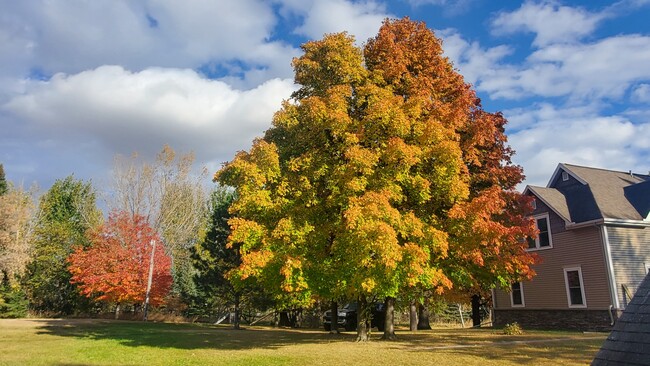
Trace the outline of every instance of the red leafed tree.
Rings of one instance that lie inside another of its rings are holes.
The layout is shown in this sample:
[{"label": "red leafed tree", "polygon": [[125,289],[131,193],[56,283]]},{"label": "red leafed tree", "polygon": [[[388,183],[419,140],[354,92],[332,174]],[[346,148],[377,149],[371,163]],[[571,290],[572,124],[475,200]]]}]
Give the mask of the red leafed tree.
[{"label": "red leafed tree", "polygon": [[[70,271],[72,275],[71,283],[76,283],[83,294],[101,301],[119,304],[124,303],[143,303],[145,299],[151,258],[152,244],[154,240],[161,244],[158,235],[149,225],[144,217],[137,215],[133,216],[125,212],[112,212],[107,222],[89,233],[91,244],[88,248],[78,247],[68,259]],[[154,266],[150,296],[150,303],[154,306],[163,302],[171,287],[172,282],[170,257],[164,253],[164,245],[155,245]]]}]

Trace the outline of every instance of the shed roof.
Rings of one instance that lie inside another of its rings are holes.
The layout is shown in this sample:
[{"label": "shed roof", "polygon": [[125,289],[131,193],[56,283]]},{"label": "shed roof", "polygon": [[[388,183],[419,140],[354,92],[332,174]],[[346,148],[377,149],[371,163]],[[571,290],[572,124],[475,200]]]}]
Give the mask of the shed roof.
[{"label": "shed roof", "polygon": [[613,329],[592,362],[592,366],[609,365],[650,365],[650,276],[646,276],[620,318],[617,321]]}]

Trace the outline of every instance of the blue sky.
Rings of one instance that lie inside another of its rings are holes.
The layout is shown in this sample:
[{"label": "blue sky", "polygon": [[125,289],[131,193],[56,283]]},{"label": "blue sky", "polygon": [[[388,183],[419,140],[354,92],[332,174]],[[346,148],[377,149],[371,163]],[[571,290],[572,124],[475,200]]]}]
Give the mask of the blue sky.
[{"label": "blue sky", "polygon": [[502,111],[508,119],[509,144],[517,151],[514,161],[524,167],[528,184],[544,185],[559,162],[647,173],[650,162],[650,0],[588,1],[397,0],[393,1],[307,0],[215,0],[211,1],[113,0],[0,0],[0,158],[9,180],[27,187],[35,183],[45,190],[57,179],[74,173],[77,178],[91,179],[100,191],[108,188],[114,155],[138,153],[144,159],[152,159],[165,143],[182,152],[194,151],[199,165],[212,172],[269,127],[272,115],[295,88],[290,60],[300,54],[299,44],[331,32],[346,31],[356,36],[359,46],[376,33],[383,19],[407,16],[425,22],[443,41],[445,52],[468,82],[475,87],[487,111]]}]

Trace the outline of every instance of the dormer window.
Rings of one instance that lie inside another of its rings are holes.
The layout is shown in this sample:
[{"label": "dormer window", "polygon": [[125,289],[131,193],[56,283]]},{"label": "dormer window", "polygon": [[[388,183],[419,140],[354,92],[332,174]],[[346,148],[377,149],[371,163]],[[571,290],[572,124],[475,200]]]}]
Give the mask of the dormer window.
[{"label": "dormer window", "polygon": [[567,181],[569,180],[569,176],[567,172],[566,171],[562,171],[562,181]]}]

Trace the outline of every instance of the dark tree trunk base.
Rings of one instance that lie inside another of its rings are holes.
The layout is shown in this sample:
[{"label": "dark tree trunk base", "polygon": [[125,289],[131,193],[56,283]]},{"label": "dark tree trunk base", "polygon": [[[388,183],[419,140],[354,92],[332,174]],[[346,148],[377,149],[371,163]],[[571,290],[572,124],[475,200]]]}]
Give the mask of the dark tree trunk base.
[{"label": "dark tree trunk base", "polygon": [[481,304],[480,297],[479,295],[474,295],[471,297],[472,319],[473,327],[480,327],[481,323],[481,319],[480,308]]},{"label": "dark tree trunk base", "polygon": [[384,319],[384,333],[381,339],[384,340],[396,340],[397,338],[394,329],[394,309],[395,297],[386,297],[384,304],[384,310],[385,314]]},{"label": "dark tree trunk base", "polygon": [[426,306],[422,304],[419,304],[419,309],[417,329],[420,330],[430,330],[432,329],[429,321],[429,314],[428,310]]},{"label": "dark tree trunk base", "polygon": [[330,305],[331,316],[330,329],[330,334],[338,334],[340,333],[338,329],[338,305],[337,301],[332,301]]},{"label": "dark tree trunk base", "polygon": [[358,325],[357,330],[357,337],[356,342],[365,342],[369,341],[368,319],[368,315],[367,302],[365,296],[360,296],[358,300],[357,315],[357,320]]},{"label": "dark tree trunk base", "polygon": [[417,305],[415,301],[411,301],[409,309],[410,330],[410,331],[414,332],[417,331],[418,327],[418,322]]}]

